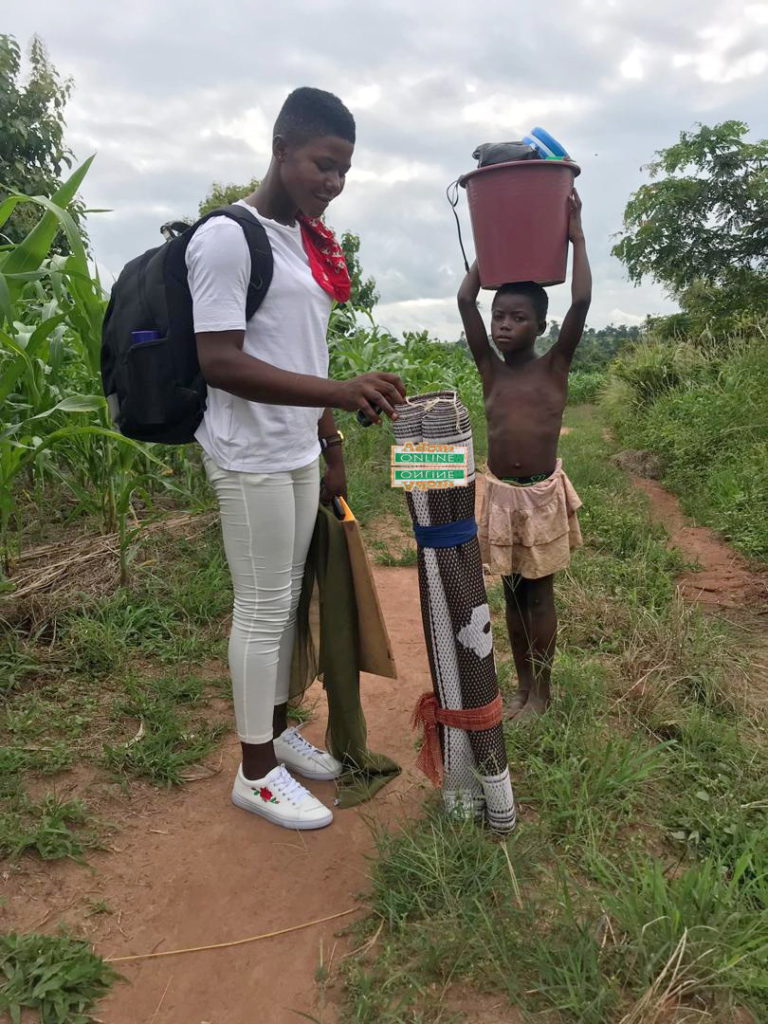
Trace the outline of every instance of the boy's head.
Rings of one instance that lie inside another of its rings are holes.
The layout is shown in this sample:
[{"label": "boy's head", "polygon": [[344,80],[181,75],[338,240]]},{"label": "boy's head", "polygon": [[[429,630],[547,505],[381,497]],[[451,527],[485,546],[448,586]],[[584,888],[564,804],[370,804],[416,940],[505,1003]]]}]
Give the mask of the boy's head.
[{"label": "boy's head", "polygon": [[279,167],[281,182],[298,209],[308,216],[316,218],[322,216],[328,205],[343,189],[350,166],[356,137],[354,117],[339,98],[323,90],[307,87],[301,87],[293,91],[286,99],[276,119],[273,135],[273,156]]},{"label": "boy's head", "polygon": [[491,337],[502,354],[513,353],[532,347],[537,337],[545,331],[548,306],[548,296],[543,287],[532,282],[519,282],[504,285],[497,290],[492,303],[491,322]]}]

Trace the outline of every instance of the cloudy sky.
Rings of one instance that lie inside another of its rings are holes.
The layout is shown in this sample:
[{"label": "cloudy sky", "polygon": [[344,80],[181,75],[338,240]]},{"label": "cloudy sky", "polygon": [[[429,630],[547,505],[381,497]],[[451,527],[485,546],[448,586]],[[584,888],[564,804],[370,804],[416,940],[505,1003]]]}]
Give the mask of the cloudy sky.
[{"label": "cloudy sky", "polygon": [[[459,336],[454,300],[462,269],[454,222],[443,193],[447,184],[474,165],[470,155],[478,143],[518,138],[538,123],[563,142],[583,169],[579,184],[595,281],[591,325],[634,321],[675,308],[655,284],[634,289],[610,251],[629,194],[646,179],[641,169],[656,149],[673,143],[681,129],[731,118],[746,120],[756,138],[767,135],[768,3],[748,0],[488,0],[253,0],[141,0],[111,5],[98,0],[5,0],[0,31],[13,33],[24,46],[34,32],[42,36],[57,68],[76,82],[67,114],[69,143],[79,157],[98,154],[83,191],[89,206],[112,211],[92,216],[89,229],[99,266],[115,272],[134,255],[159,241],[158,226],[171,216],[192,215],[213,181],[244,183],[267,168],[273,120],[286,93],[296,85],[314,85],[337,92],[357,116],[358,144],[346,190],[326,216],[336,230],[352,229],[360,235],[363,267],[376,278],[381,296],[377,319],[394,330],[427,328],[447,340]],[[551,289],[551,313],[561,317],[567,307],[567,286]]]}]

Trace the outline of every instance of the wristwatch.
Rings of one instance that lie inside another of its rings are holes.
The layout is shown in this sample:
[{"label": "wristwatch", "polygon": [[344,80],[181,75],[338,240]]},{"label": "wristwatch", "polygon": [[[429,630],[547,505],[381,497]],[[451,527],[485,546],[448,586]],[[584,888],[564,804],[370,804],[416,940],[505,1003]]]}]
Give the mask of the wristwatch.
[{"label": "wristwatch", "polygon": [[319,442],[323,453],[327,451],[330,448],[336,446],[341,446],[344,442],[344,436],[342,432],[337,430],[335,434],[328,435],[327,437],[320,437]]}]

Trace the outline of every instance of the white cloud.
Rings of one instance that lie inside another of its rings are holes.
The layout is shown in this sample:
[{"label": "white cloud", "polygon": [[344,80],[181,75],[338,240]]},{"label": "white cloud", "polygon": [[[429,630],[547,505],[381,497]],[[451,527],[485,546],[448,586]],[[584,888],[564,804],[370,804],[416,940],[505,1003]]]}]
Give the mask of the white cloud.
[{"label": "white cloud", "polygon": [[619,66],[619,71],[623,78],[633,80],[640,80],[644,78],[644,71],[645,67],[644,54],[641,49],[634,48],[626,56]]},{"label": "white cloud", "polygon": [[645,320],[645,316],[627,312],[619,308],[615,308],[610,311],[609,318],[609,322],[614,324],[641,325]]},{"label": "white cloud", "polygon": [[267,157],[270,151],[268,144],[272,126],[264,111],[255,107],[251,107],[235,118],[222,120],[216,128],[209,125],[202,128],[201,137],[205,139],[213,138],[218,134],[241,140],[258,155],[263,159]]},{"label": "white cloud", "polygon": [[[33,31],[42,34],[57,68],[75,79],[75,91],[67,109],[68,137],[79,158],[98,152],[84,189],[87,203],[114,211],[93,217],[89,229],[97,260],[109,272],[159,240],[158,225],[171,216],[192,216],[213,181],[245,182],[264,173],[270,154],[271,126],[284,95],[295,85],[312,84],[338,92],[358,117],[358,146],[347,188],[328,214],[334,228],[360,234],[363,269],[376,278],[382,298],[378,316],[396,330],[423,329],[452,340],[460,333],[454,297],[463,271],[454,222],[443,193],[447,184],[472,167],[471,153],[478,143],[513,138],[541,123],[563,142],[582,166],[579,187],[595,283],[590,323],[596,326],[625,317],[629,323],[675,307],[656,285],[633,289],[611,251],[628,196],[646,179],[639,167],[695,123],[738,117],[757,127],[764,122],[764,79],[768,64],[768,9],[764,4],[731,0],[647,0],[641,5],[602,0],[561,0],[510,7],[508,0],[425,0],[362,4],[357,0],[285,0],[247,12],[237,0],[190,6],[178,0],[137,0],[110,17],[98,0],[5,0],[3,28],[26,43]],[[568,305],[568,287],[551,288],[552,316],[562,317]],[[459,210],[469,256],[473,251],[464,195]]]},{"label": "white cloud", "polygon": [[496,133],[505,139],[511,134],[518,138],[544,119],[556,117],[561,123],[577,113],[584,113],[595,103],[590,97],[570,94],[551,94],[543,93],[527,96],[517,88],[511,86],[508,91],[492,94],[462,107],[460,112],[461,120],[477,128],[479,132]]},{"label": "white cloud", "polygon": [[[747,7],[738,18],[722,19],[704,26],[697,32],[698,42],[695,50],[675,54],[674,65],[679,68],[692,67],[702,81],[724,85],[760,76],[768,67],[768,35],[753,26],[768,23],[768,17],[763,18],[756,7]],[[762,39],[762,48],[758,45]]]}]

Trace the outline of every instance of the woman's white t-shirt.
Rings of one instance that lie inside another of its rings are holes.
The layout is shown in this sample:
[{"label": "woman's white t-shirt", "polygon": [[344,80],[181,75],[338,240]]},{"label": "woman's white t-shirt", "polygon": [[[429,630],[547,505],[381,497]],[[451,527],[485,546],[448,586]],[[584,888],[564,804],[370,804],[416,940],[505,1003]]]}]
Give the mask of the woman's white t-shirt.
[{"label": "woman's white t-shirt", "polygon": [[[251,268],[250,255],[241,226],[227,217],[216,217],[204,223],[193,235],[186,254],[195,333],[245,329],[243,352],[283,370],[326,378],[328,373],[327,329],[332,299],[313,279],[298,224],[287,226],[261,216],[252,206],[240,201],[265,227],[275,262],[272,281],[262,305],[246,324],[245,307]],[[299,469],[319,457],[317,426],[324,409],[267,404],[245,400],[220,389],[208,387],[206,412],[195,437],[219,468],[241,472],[266,473]]]}]

